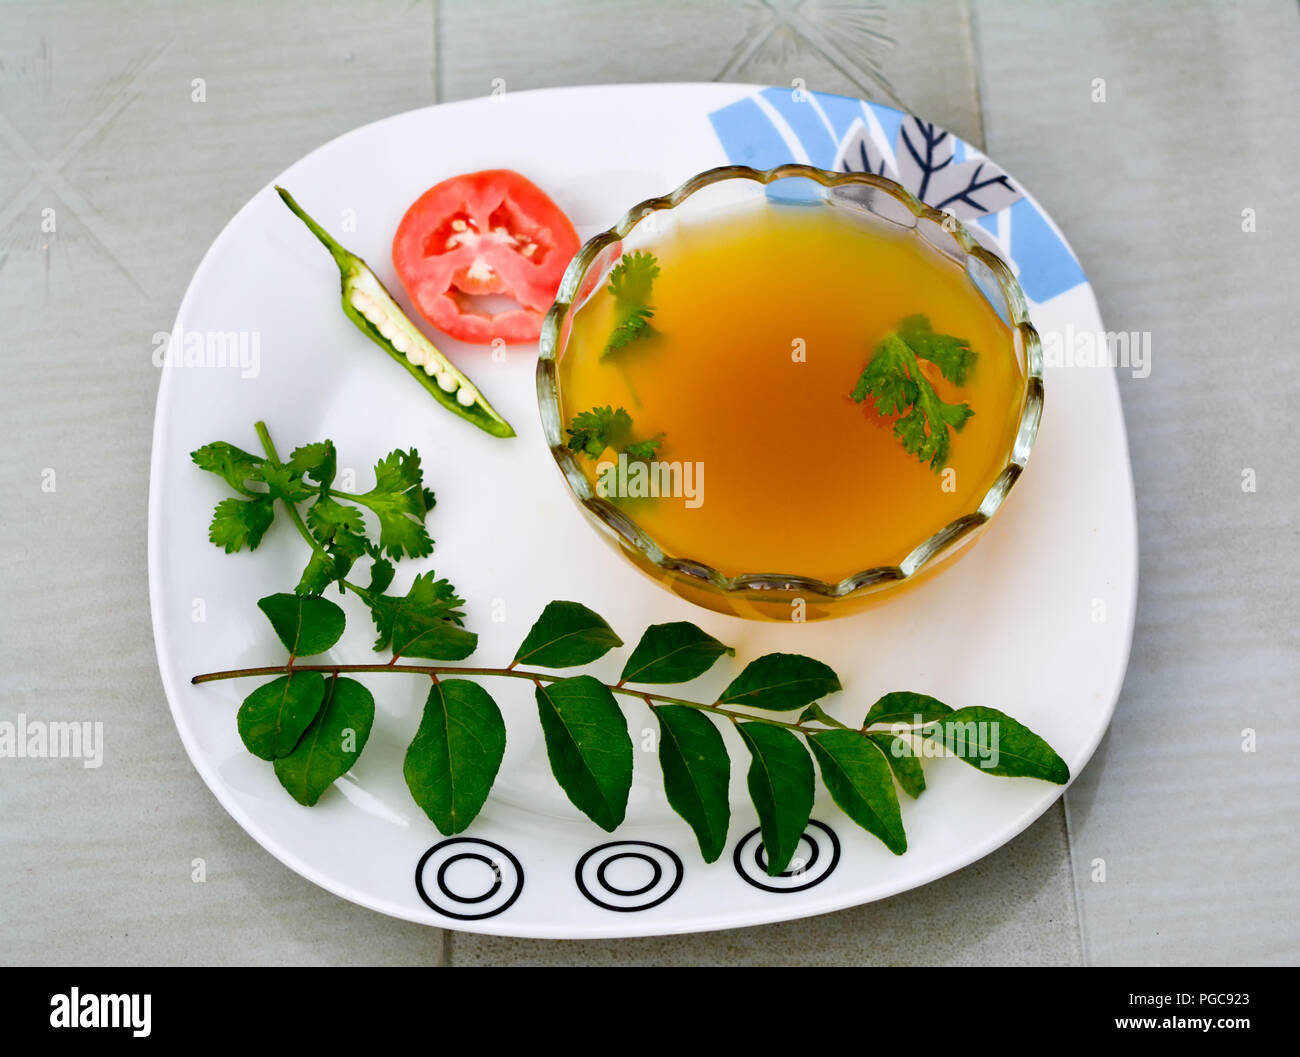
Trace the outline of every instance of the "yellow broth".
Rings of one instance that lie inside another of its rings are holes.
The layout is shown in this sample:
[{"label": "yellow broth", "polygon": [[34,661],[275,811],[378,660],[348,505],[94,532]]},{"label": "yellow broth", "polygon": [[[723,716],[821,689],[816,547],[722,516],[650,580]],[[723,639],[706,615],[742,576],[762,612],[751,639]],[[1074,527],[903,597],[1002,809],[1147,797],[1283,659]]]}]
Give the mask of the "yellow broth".
[{"label": "yellow broth", "polygon": [[[1008,459],[1020,417],[1026,380],[1010,331],[958,265],[914,235],[824,206],[764,206],[686,224],[646,245],[661,265],[651,296],[653,333],[602,359],[618,310],[606,284],[575,312],[570,336],[558,360],[561,409],[567,425],[576,413],[600,406],[622,407],[633,417],[632,439],[665,434],[650,468],[652,480],[679,494],[609,496],[671,555],[703,561],[725,574],[785,572],[836,581],[866,568],[898,564],[914,546],[958,516],[973,511]],[[849,395],[874,348],[904,317],[925,314],[936,332],[966,338],[978,357],[963,386],[951,385],[924,359],[920,365],[943,400],[970,405],[975,414],[952,436],[951,453],[941,473],[908,453],[869,398],[859,405]],[[595,487],[603,479],[606,492],[636,492],[634,460],[608,469],[618,454],[609,448],[599,458],[577,457]],[[673,465],[695,472],[689,480],[671,470]]]}]

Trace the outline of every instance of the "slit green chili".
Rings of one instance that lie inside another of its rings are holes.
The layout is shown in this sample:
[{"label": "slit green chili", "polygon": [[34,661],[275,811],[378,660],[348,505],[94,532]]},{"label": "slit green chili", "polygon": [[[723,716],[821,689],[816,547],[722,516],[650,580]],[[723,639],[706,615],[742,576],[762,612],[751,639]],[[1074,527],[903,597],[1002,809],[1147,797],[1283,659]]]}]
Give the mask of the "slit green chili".
[{"label": "slit green chili", "polygon": [[347,251],[304,211],[285,188],[276,186],[276,190],[287,206],[329,250],[340,270],[343,311],[361,331],[407,370],[442,406],[491,435],[504,438],[516,435],[514,429],[492,406],[466,375],[454,366],[410,320],[363,259]]}]

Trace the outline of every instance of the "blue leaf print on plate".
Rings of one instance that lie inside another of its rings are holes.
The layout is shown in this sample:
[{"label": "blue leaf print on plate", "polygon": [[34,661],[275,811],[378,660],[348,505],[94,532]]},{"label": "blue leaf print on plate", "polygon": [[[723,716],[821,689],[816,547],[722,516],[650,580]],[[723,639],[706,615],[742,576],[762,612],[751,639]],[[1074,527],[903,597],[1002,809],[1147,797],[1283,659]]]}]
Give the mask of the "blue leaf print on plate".
[{"label": "blue leaf print on plate", "polygon": [[870,172],[896,180],[923,201],[974,225],[971,231],[1010,259],[1028,298],[1041,303],[1087,281],[1081,267],[1041,209],[1029,199],[1002,169],[964,142],[938,126],[881,104],[826,93],[769,88],[711,113],[709,118],[730,162],[768,169],[793,160],[845,172]]},{"label": "blue leaf print on plate", "polygon": [[[1003,171],[985,158],[958,161],[956,155],[958,140],[944,129],[908,114],[900,122],[894,147],[892,164],[876,145],[870,129],[862,122],[851,130],[841,149],[838,168],[842,171],[868,171],[894,179],[928,205],[951,213],[959,219],[968,220],[1009,208],[1023,197],[1023,192],[1014,186]],[[963,157],[969,157],[969,149],[963,149]]]}]

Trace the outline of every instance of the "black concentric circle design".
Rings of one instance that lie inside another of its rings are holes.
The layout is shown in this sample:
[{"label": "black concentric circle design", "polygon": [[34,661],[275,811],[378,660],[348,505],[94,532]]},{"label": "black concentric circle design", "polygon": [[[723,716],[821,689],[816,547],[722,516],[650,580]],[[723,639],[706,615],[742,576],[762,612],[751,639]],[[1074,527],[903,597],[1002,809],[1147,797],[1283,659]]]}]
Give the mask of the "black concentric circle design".
[{"label": "black concentric circle design", "polygon": [[[636,912],[650,909],[663,903],[673,895],[681,884],[684,872],[682,861],[677,854],[665,846],[646,841],[617,841],[601,845],[585,853],[578,862],[575,871],[575,881],[581,893],[593,904],[614,912]],[[623,874],[624,878],[611,877],[611,874]]]},{"label": "black concentric circle design", "polygon": [[838,864],[841,850],[839,839],[830,827],[816,820],[809,820],[809,826],[800,837],[800,844],[789,869],[774,877],[768,875],[766,852],[761,839],[761,831],[757,828],[746,834],[736,845],[733,858],[734,866],[741,878],[751,885],[762,890],[782,894],[806,890],[820,884],[834,871]]},{"label": "black concentric circle design", "polygon": [[[424,853],[415,869],[415,884],[421,899],[437,913],[459,920],[478,920],[499,915],[513,905],[524,887],[524,870],[518,859],[504,847],[488,841],[458,837],[444,840]],[[476,864],[468,869],[452,870],[463,864]]]}]

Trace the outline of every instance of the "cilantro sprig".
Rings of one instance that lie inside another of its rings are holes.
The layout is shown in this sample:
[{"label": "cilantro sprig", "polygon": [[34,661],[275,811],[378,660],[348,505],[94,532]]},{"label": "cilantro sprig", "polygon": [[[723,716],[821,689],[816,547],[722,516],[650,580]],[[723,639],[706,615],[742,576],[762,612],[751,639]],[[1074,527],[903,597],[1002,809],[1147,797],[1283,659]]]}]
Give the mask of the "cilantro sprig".
[{"label": "cilantro sprig", "polygon": [[566,430],[569,435],[568,449],[595,459],[608,448],[627,454],[630,459],[652,460],[666,434],[661,432],[652,437],[637,441],[632,440],[632,418],[624,408],[614,409],[610,406],[602,406],[575,414]]},{"label": "cilantro sprig", "polygon": [[[281,507],[312,548],[294,593],[300,596],[317,596],[336,583],[341,592],[351,591],[368,606],[380,636],[375,649],[391,648],[398,654],[457,660],[473,650],[477,637],[464,629],[463,602],[447,580],[435,580],[431,572],[418,577],[405,597],[384,594],[394,577],[394,561],[429,556],[435,544],[424,523],[435,504],[435,493],[424,486],[419,452],[395,450],[375,463],[375,487],[359,495],[334,488],[338,454],[330,439],[295,448],[286,462],[281,460],[263,423],[255,425],[266,454],[257,456],[224,441],[205,445],[190,455],[196,465],[223,478],[238,495],[218,502],[209,529],[209,540],[229,553],[257,549]],[[370,584],[365,587],[348,579],[357,561],[370,559]]]},{"label": "cilantro sprig", "polygon": [[654,308],[650,303],[654,281],[659,274],[660,268],[654,255],[645,251],[635,251],[622,256],[611,272],[607,289],[615,301],[616,323],[601,357],[603,359],[652,332],[650,321],[654,314]]},{"label": "cilantro sprig", "polygon": [[892,431],[903,443],[904,449],[937,472],[946,464],[951,450],[951,430],[960,431],[974,412],[967,403],[956,404],[943,401],[920,368],[918,360],[933,362],[944,378],[955,385],[964,385],[976,359],[976,354],[965,339],[935,333],[924,315],[914,315],[907,318],[879,343],[852,391],[851,398],[860,404],[870,396],[880,416],[898,415]]}]

